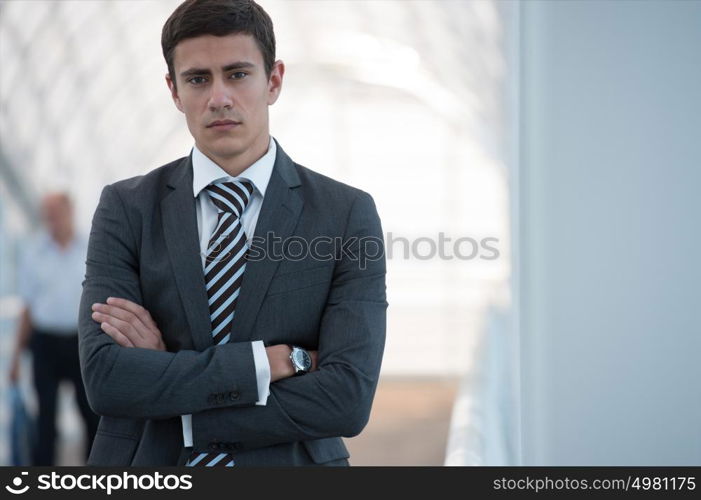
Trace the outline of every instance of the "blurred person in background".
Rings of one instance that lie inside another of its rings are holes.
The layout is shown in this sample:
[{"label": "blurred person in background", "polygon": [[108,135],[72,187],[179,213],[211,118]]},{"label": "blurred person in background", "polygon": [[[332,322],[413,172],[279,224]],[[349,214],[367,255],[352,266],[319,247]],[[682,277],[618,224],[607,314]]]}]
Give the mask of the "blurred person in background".
[{"label": "blurred person in background", "polygon": [[17,383],[20,375],[20,363],[22,352],[28,347],[32,353],[33,379],[38,401],[38,436],[37,445],[33,452],[33,465],[54,465],[55,459],[57,394],[60,380],[69,380],[73,385],[78,406],[86,427],[87,434],[86,438],[85,459],[89,451],[100,419],[89,407],[81,377],[78,353],[78,336],[77,327],[82,278],[84,274],[87,243],[75,230],[73,223],[73,206],[69,196],[64,192],[47,193],[41,201],[41,214],[45,229],[41,230],[21,251],[18,279],[20,295],[25,303],[20,315],[15,349],[12,357],[9,377],[11,383]]}]

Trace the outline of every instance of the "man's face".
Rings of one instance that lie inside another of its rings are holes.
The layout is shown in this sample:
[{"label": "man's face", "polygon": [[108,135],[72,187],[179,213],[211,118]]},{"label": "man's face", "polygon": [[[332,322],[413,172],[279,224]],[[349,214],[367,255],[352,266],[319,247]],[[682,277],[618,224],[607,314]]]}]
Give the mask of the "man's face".
[{"label": "man's face", "polygon": [[276,101],[281,88],[284,66],[281,61],[276,61],[269,79],[266,75],[262,54],[253,37],[247,34],[233,34],[221,37],[206,35],[181,41],[175,48],[173,63],[177,86],[166,76],[175,104],[186,116],[188,127],[199,149],[222,166],[243,163],[251,164],[266,151],[269,139],[268,106]]}]

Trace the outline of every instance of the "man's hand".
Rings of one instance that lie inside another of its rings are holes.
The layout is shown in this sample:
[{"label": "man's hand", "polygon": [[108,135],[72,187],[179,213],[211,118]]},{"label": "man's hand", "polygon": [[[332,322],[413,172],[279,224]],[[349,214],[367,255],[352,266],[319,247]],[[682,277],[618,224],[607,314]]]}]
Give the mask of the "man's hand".
[{"label": "man's hand", "polygon": [[166,347],[162,339],[161,333],[148,311],[140,305],[125,299],[109,297],[106,304],[96,303],[92,305],[92,318],[101,324],[101,329],[111,337],[120,345],[124,347],[137,347],[155,350],[165,351]]},{"label": "man's hand", "polygon": [[19,381],[20,371],[20,358],[18,354],[12,356],[11,365],[8,376],[9,382],[11,384],[15,384]]},{"label": "man's hand", "polygon": [[[271,375],[271,383],[281,379],[293,376],[295,371],[290,358],[291,348],[285,344],[278,344],[266,347],[266,353],[268,357]],[[316,370],[317,366],[317,362],[318,352],[309,350],[308,352],[312,360],[312,366],[310,371]]]}]

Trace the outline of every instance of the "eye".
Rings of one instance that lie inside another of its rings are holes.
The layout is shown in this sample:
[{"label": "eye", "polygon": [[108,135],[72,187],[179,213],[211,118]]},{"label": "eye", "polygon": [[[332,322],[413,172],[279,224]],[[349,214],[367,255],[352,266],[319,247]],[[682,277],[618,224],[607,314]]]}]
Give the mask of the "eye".
[{"label": "eye", "polygon": [[247,77],[247,73],[242,71],[238,71],[233,73],[232,76],[233,79],[243,79],[246,75]]},{"label": "eye", "polygon": [[199,76],[195,76],[187,80],[189,84],[190,83],[194,85],[200,85],[202,84],[206,81],[205,77]]}]

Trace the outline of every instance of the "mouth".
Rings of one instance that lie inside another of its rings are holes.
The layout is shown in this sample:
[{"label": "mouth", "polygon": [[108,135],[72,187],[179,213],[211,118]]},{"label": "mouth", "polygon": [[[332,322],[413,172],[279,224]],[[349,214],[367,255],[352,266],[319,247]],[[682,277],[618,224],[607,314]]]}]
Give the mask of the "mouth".
[{"label": "mouth", "polygon": [[217,130],[229,130],[238,126],[242,123],[231,120],[218,120],[214,121],[207,125],[207,128]]}]

